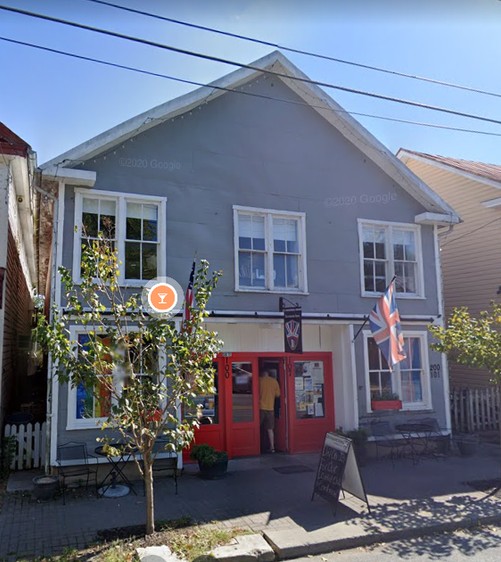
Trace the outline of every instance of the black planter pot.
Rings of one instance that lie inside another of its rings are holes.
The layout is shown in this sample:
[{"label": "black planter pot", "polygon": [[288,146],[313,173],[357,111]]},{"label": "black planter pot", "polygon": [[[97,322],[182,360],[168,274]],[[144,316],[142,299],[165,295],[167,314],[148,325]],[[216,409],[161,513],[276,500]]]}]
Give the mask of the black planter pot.
[{"label": "black planter pot", "polygon": [[223,477],[227,473],[228,459],[225,459],[217,461],[213,465],[209,466],[200,463],[200,460],[198,463],[200,471],[200,477],[206,479],[214,479]]},{"label": "black planter pot", "polygon": [[39,476],[32,479],[34,486],[33,495],[35,499],[42,501],[47,501],[53,499],[57,492],[59,488],[59,481],[57,476]]}]

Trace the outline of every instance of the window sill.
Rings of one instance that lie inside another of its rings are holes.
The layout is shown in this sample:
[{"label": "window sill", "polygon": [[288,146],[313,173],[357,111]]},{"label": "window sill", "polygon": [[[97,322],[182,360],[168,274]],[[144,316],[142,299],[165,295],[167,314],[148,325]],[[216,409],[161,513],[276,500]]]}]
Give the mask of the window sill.
[{"label": "window sill", "polygon": [[106,418],[97,418],[93,419],[86,420],[82,422],[74,421],[67,424],[66,429],[67,431],[80,430],[97,430],[95,429],[101,430],[101,424],[108,419]]},{"label": "window sill", "polygon": [[[398,299],[413,300],[426,300],[426,297],[421,295],[411,294],[400,293],[394,292],[394,296]],[[368,292],[362,292],[360,297],[367,298],[380,298],[385,293],[379,292],[370,293]]]}]

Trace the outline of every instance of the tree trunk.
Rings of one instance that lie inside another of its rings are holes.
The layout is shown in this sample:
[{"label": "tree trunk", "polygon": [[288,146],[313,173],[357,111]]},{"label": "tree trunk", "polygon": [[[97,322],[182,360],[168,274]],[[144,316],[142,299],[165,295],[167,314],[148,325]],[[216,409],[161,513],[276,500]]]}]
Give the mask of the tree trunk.
[{"label": "tree trunk", "polygon": [[143,475],[145,488],[146,502],[146,535],[154,534],[155,528],[154,505],[154,490],[153,485],[152,456],[150,452],[144,454],[143,460],[144,466],[144,473]]}]

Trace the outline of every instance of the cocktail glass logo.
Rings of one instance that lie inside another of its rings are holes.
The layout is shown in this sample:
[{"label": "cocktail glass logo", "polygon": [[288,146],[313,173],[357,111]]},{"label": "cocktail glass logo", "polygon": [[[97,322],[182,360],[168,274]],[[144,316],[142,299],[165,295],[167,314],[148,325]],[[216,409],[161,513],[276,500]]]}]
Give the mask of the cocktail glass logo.
[{"label": "cocktail glass logo", "polygon": [[173,279],[169,277],[157,278],[149,281],[142,291],[142,300],[144,308],[151,314],[167,318],[174,316],[180,311],[183,303],[183,292],[181,286]]}]

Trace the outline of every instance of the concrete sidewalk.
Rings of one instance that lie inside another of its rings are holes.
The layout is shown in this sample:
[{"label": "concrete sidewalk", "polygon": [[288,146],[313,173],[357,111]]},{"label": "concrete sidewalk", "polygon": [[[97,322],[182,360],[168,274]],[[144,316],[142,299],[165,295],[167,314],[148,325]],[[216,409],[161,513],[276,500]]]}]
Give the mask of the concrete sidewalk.
[{"label": "concrete sidewalk", "polygon": [[[475,491],[464,482],[468,481],[501,478],[501,453],[498,445],[482,444],[477,456],[468,458],[453,455],[443,460],[426,459],[414,466],[410,460],[398,460],[393,467],[389,461],[371,461],[361,470],[373,514],[368,514],[365,505],[355,498],[347,498],[340,503],[335,516],[330,505],[320,498],[311,499],[319,455],[267,455],[256,458],[231,460],[227,478],[213,481],[200,480],[195,465],[188,466],[179,480],[179,495],[175,495],[172,477],[156,480],[156,519],[165,520],[188,516],[199,522],[217,521],[218,525],[262,532],[280,558],[288,558],[426,534],[443,530],[501,521],[501,500],[484,492]],[[68,497],[64,507],[61,498],[41,504],[31,499],[31,494],[19,492],[7,494],[0,512],[0,560],[56,554],[67,548],[86,546],[96,540],[98,530],[144,523],[145,502],[141,485],[136,485],[139,494],[113,500],[88,496]],[[15,473],[9,483],[9,489],[14,489],[26,473]],[[282,473],[274,469],[292,467],[300,472]]]}]

